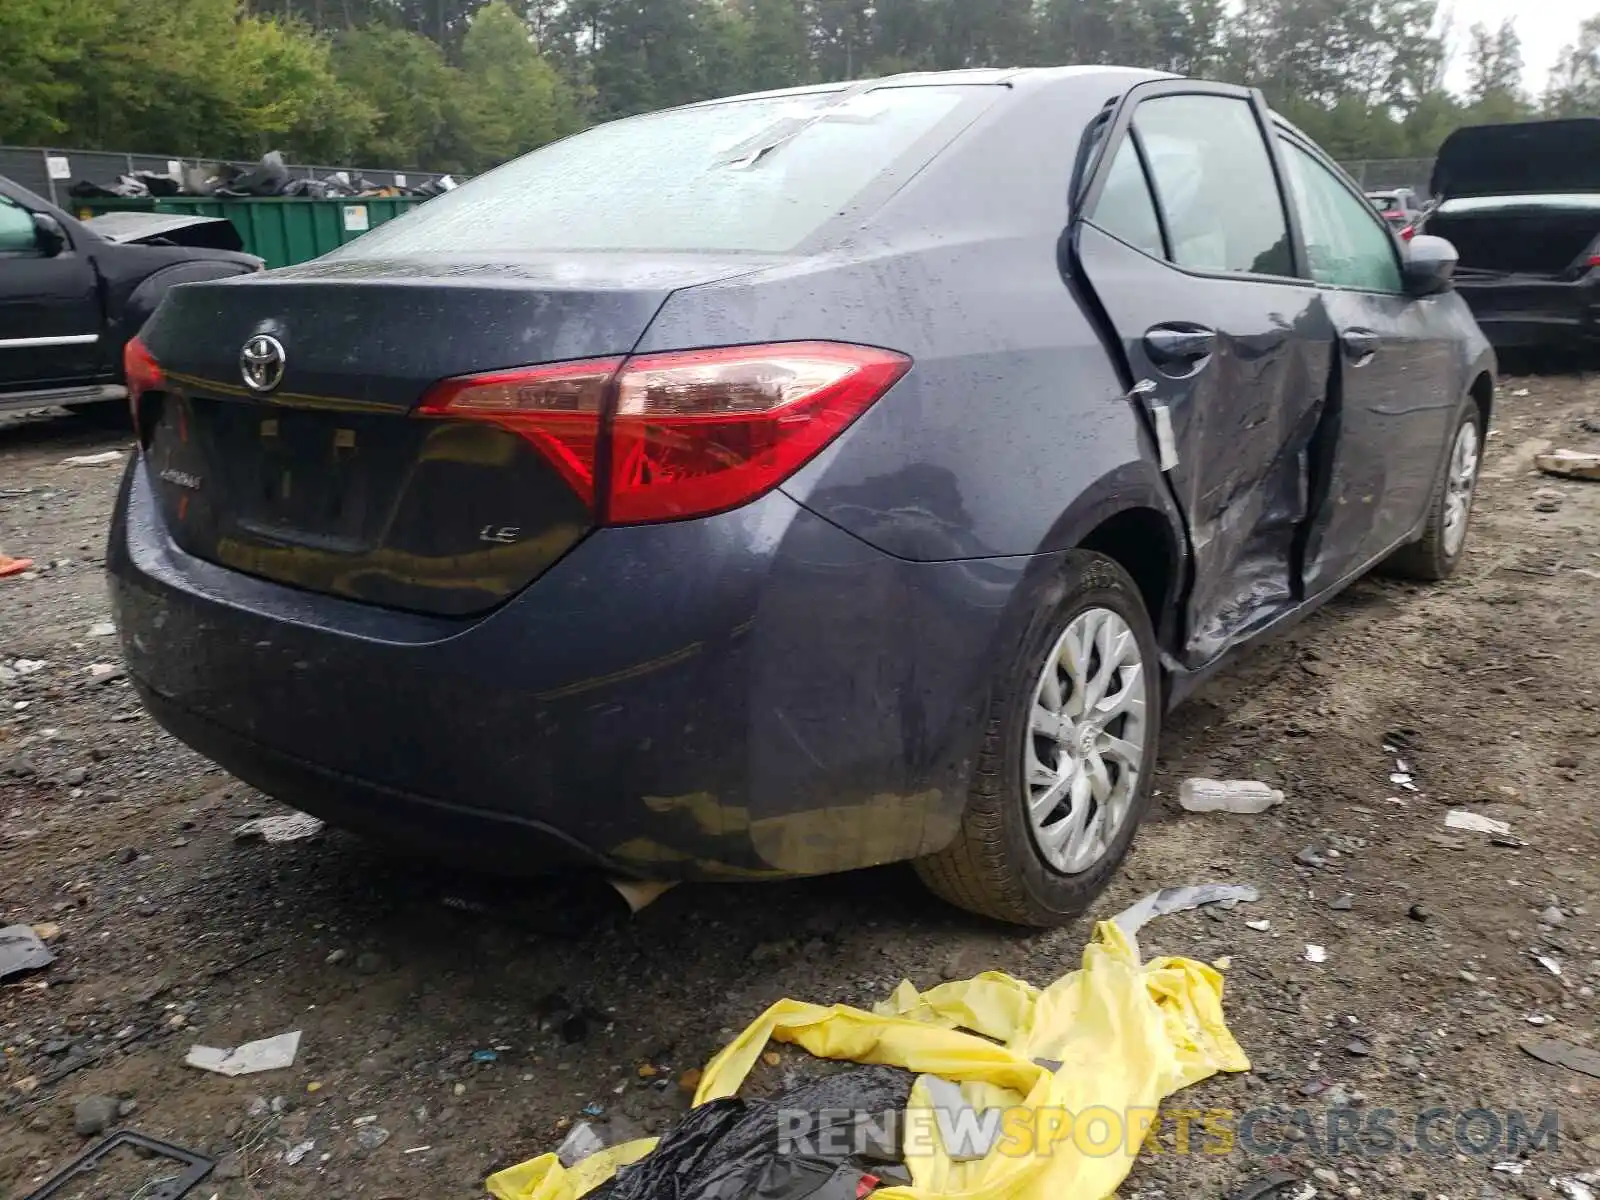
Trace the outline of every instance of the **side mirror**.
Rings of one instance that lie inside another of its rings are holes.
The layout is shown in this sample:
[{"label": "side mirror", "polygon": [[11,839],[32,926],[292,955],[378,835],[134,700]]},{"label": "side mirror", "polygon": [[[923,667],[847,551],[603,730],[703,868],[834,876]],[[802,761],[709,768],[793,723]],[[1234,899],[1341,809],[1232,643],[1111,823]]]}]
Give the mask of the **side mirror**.
[{"label": "side mirror", "polygon": [[34,226],[37,246],[46,257],[54,257],[60,254],[68,245],[66,234],[58,220],[50,214],[34,213],[32,217]]},{"label": "side mirror", "polygon": [[1454,245],[1444,238],[1418,233],[1404,244],[1403,282],[1406,293],[1414,297],[1423,297],[1450,291],[1459,256]]}]

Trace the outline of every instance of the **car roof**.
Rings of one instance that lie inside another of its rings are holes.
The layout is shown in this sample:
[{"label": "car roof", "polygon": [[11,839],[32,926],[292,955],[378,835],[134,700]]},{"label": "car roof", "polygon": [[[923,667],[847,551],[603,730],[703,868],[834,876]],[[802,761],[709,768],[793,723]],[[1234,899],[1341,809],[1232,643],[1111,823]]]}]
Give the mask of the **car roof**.
[{"label": "car roof", "polygon": [[743,101],[807,95],[823,95],[852,90],[869,90],[881,87],[976,85],[1031,87],[1066,81],[1081,81],[1099,76],[1125,89],[1145,80],[1174,79],[1181,77],[1167,72],[1110,65],[1075,65],[1058,67],[980,68],[926,72],[911,72],[854,81],[807,85],[742,94],[701,101],[681,107],[696,108]]}]

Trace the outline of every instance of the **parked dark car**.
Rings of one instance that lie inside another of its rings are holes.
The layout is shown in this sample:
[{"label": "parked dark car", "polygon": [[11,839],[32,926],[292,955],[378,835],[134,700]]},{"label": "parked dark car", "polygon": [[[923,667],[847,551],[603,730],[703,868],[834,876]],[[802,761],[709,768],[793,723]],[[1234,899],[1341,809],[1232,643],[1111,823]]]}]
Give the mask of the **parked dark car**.
[{"label": "parked dark car", "polygon": [[1425,220],[1426,231],[1451,239],[1459,249],[1458,287],[1490,341],[1497,347],[1569,349],[1595,345],[1600,338],[1600,153],[1600,118],[1578,118],[1462,128],[1447,138],[1436,161],[1433,186],[1439,205]]},{"label": "parked dark car", "polygon": [[239,238],[229,222],[203,218],[124,213],[83,223],[26,189],[0,177],[0,411],[126,400],[122,376],[124,344],[136,333],[170,287],[183,282],[215,279],[260,270],[261,259],[238,252]]},{"label": "parked dark car", "polygon": [[1398,236],[1408,241],[1415,233],[1424,209],[1413,188],[1398,188],[1390,190],[1366,192],[1367,197]]},{"label": "parked dark car", "polygon": [[1354,183],[1250,90],[1129,70],[1085,68],[911,76],[712,102],[601,126],[513,162],[309,265],[174,291],[128,353],[141,448],[123,481],[107,557],[129,675],[159,722],[232,772],[290,804],[405,847],[515,872],[572,859],[643,879],[751,879],[816,874],[909,859],[941,896],[1011,922],[1050,924],[1082,910],[1115,869],[1148,807],[1161,714],[1240,647],[1308,612],[1378,563],[1423,580],[1446,577],[1460,561],[1493,383],[1492,354],[1448,280],[1453,252],[1436,238],[1401,247]]}]

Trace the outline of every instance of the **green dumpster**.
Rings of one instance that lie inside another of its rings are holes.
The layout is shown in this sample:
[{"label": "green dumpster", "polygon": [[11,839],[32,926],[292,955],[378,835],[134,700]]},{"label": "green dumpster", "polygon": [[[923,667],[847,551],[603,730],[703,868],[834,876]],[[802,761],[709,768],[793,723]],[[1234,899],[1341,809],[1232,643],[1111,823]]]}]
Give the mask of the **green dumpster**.
[{"label": "green dumpster", "polygon": [[351,240],[375,226],[402,215],[425,197],[376,197],[321,199],[297,197],[207,197],[173,196],[136,198],[84,198],[73,201],[78,216],[85,220],[110,211],[130,211],[222,217],[231,221],[239,232],[245,251],[263,258],[268,268],[282,267],[313,259]]}]

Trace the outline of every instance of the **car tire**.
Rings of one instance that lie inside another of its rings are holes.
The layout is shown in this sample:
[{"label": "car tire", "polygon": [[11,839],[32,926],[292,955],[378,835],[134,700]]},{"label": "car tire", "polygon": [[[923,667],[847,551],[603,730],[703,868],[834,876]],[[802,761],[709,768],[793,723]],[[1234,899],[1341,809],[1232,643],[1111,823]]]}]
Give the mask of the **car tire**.
[{"label": "car tire", "polygon": [[[1151,622],[1136,584],[1114,560],[1098,554],[1076,551],[1038,601],[1025,630],[996,679],[986,727],[958,837],[943,850],[914,862],[917,873],[933,892],[963,909],[1012,924],[1045,927],[1061,925],[1084,912],[1120,865],[1147,810],[1159,731],[1162,690],[1157,646]],[[1128,697],[1127,710],[1099,730],[1100,716],[1042,736],[1035,725],[1049,714],[1051,699],[1062,714],[1073,706],[1073,670],[1064,663],[1084,656],[1065,648],[1069,635],[1080,649],[1089,629],[1095,630],[1083,670],[1090,682],[1078,695],[1092,698],[1106,660],[1101,645],[1115,646],[1099,714]],[[1058,782],[1072,772],[1064,745],[1085,746],[1085,738],[1105,746],[1099,770],[1082,769],[1090,782],[1069,787],[1061,802],[1067,814],[1052,825],[1050,812],[1036,819],[1030,810],[1050,805],[1047,761],[1055,757]],[[1045,849],[1082,811],[1086,829],[1099,820],[1104,828],[1079,851],[1079,861],[1062,862],[1067,846]],[[1132,772],[1103,739],[1113,731],[1133,735],[1120,741],[1139,753]],[[1093,789],[1113,775],[1104,804],[1095,791],[1087,808],[1078,810],[1079,786]],[[1047,694],[1046,666],[1055,672],[1057,696]],[[1129,683],[1131,667],[1125,658],[1137,666],[1137,678]]]},{"label": "car tire", "polygon": [[[1380,568],[1385,575],[1428,582],[1442,581],[1453,574],[1464,557],[1484,444],[1483,416],[1476,403],[1470,397],[1463,402],[1452,431],[1448,454],[1430,500],[1427,521],[1420,539],[1397,550]],[[1463,452],[1471,458],[1463,479]]]}]

